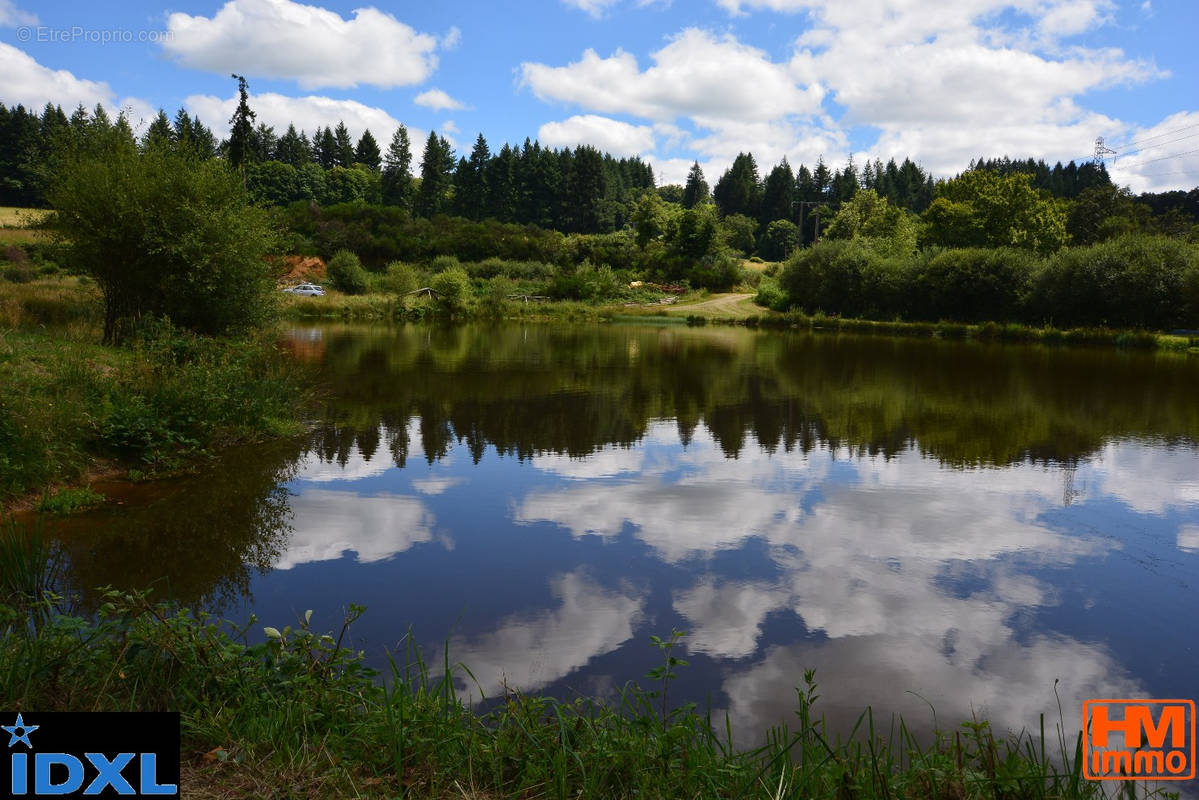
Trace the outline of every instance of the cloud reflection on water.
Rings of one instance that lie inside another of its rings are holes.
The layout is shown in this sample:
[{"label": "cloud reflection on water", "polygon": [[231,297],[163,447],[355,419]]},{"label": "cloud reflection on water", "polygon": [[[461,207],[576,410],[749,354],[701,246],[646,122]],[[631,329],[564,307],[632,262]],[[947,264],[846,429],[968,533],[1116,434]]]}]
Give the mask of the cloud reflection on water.
[{"label": "cloud reflection on water", "polygon": [[[780,709],[790,708],[805,667],[827,678],[821,692],[823,710],[841,722],[852,721],[866,704],[926,717],[929,708],[909,690],[930,699],[945,720],[987,716],[998,726],[1019,728],[1056,709],[1055,680],[1065,709],[1076,709],[1087,696],[1136,696],[1144,691],[1103,643],[1083,642],[1049,631],[1026,632],[1017,620],[1060,601],[1058,590],[1029,572],[1117,554],[1124,543],[1098,531],[1086,536],[1058,527],[1053,514],[1081,499],[1115,499],[1139,514],[1157,514],[1197,502],[1189,473],[1195,454],[1164,452],[1133,441],[1111,443],[1098,458],[1069,469],[1026,463],[1003,468],[953,469],[912,449],[893,458],[848,456],[822,446],[808,453],[774,453],[749,445],[732,461],[702,429],[672,460],[657,457],[659,448],[681,448],[673,425],[655,424],[640,449],[601,451],[594,462],[535,458],[537,468],[569,479],[556,488],[535,488],[518,503],[513,517],[518,524],[555,523],[576,536],[598,535],[614,541],[627,527],[665,563],[700,562],[691,585],[673,593],[673,607],[689,623],[688,649],[723,660],[751,662],[726,666],[724,684],[732,717],[745,730],[758,731],[779,721]],[[741,548],[752,537],[766,542],[776,579],[733,580],[709,566],[717,553]],[[762,643],[762,628],[768,616],[793,612],[813,635],[810,640],[784,645]],[[1178,532],[1178,548],[1199,548],[1199,532],[1191,525]]]}]

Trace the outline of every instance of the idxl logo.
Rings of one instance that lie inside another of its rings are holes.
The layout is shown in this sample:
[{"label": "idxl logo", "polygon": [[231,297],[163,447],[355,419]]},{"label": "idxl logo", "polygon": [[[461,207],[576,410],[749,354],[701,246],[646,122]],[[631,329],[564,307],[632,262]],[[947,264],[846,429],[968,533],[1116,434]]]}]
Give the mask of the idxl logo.
[{"label": "idxl logo", "polygon": [[7,753],[3,763],[9,775],[0,774],[0,795],[6,791],[13,797],[127,796],[140,797],[179,796],[179,715],[175,713],[65,713],[29,712],[12,715],[0,713],[0,719],[13,724],[0,724],[0,742],[7,733]]}]

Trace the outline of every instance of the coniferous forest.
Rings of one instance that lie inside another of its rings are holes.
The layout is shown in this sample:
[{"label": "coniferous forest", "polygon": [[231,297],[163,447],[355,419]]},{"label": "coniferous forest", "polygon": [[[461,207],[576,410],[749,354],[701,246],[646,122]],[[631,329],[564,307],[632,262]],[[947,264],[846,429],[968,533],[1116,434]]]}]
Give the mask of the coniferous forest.
[{"label": "coniferous forest", "polygon": [[[468,268],[473,279],[543,277],[552,283],[527,290],[563,299],[597,300],[608,294],[565,270],[609,268],[601,283],[615,285],[639,278],[714,290],[752,286],[762,306],[891,319],[976,318],[1032,323],[1115,324],[1117,316],[1060,316],[1045,297],[1027,298],[1042,261],[1072,247],[1093,246],[1123,237],[1168,237],[1191,251],[1199,229],[1199,189],[1137,195],[1114,184],[1102,162],[1048,164],[1038,159],[978,158],[960,175],[940,180],[910,159],[792,166],[786,159],[766,170],[751,153],[742,153],[713,181],[695,162],[683,185],[658,185],[651,165],[638,157],[618,158],[587,145],[556,150],[531,139],[494,148],[480,133],[468,152],[457,153],[449,140],[435,133],[415,143],[403,125],[384,143],[367,130],[355,141],[342,121],[308,133],[290,125],[282,133],[256,120],[244,79],[239,79],[240,101],[225,138],[181,108],[171,119],[164,111],[137,132],[123,114],[113,120],[101,106],[71,112],[49,103],[40,113],[0,103],[0,206],[43,207],[58,162],[116,144],[140,153],[166,153],[198,162],[221,161],[239,174],[252,204],[270,210],[285,235],[279,246],[284,252],[330,259],[339,252],[350,253],[369,272],[382,273],[398,262],[428,265],[441,256],[476,265],[489,259],[524,264]],[[1192,316],[1189,301],[1166,312],[1155,307],[1119,319],[1132,326],[1181,325]],[[1010,250],[1025,256],[977,257],[929,271],[926,262],[943,250]],[[788,263],[781,274],[749,275],[740,264],[745,258]],[[971,299],[980,282],[1007,287],[1000,301]],[[365,276],[337,286],[350,293],[367,291]],[[837,240],[852,240],[849,251],[813,247],[818,241],[835,247]],[[1091,282],[1124,285],[1112,275]],[[1180,273],[1162,285],[1186,284]],[[1136,270],[1121,262],[1120,275]]]}]

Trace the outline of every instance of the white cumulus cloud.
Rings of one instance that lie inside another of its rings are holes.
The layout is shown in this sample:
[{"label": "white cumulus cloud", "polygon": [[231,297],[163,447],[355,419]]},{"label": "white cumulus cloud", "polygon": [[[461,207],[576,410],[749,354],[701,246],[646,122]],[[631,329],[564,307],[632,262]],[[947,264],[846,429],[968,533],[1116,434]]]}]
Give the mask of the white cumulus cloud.
[{"label": "white cumulus cloud", "polygon": [[349,88],[365,84],[385,88],[417,84],[427,79],[437,67],[437,36],[421,33],[387,13],[372,7],[356,9],[348,20],[325,8],[284,0],[228,0],[212,18],[173,12],[168,19],[169,35],[162,44],[166,52],[184,66],[220,73],[238,72],[251,76],[295,80],[303,90],[325,87]]},{"label": "white cumulus cloud", "polygon": [[538,137],[543,144],[553,147],[572,147],[582,144],[590,145],[616,156],[631,156],[644,154],[652,150],[655,144],[653,128],[649,126],[639,126],[597,115],[575,115],[563,121],[546,123],[539,128]]},{"label": "white cumulus cloud", "polygon": [[110,115],[126,109],[131,124],[136,129],[142,121],[157,113],[146,101],[135,98],[118,99],[109,84],[77,77],[71,71],[48,69],[23,51],[7,43],[0,43],[0,75],[4,76],[3,86],[4,102],[9,105],[23,104],[29,110],[39,113],[47,102],[62,106],[68,114],[77,106],[81,104],[90,111],[97,103],[105,106]]},{"label": "white cumulus cloud", "polygon": [[460,110],[465,108],[464,104],[448,95],[444,90],[434,88],[420,93],[414,98],[414,102],[418,105],[429,108],[435,111],[454,110]]},{"label": "white cumulus cloud", "polygon": [[[687,137],[672,140],[664,156],[690,150],[714,181],[739,152],[754,152],[763,171],[784,157],[810,165],[822,154],[827,164],[841,164],[850,151],[849,131],[876,129],[877,140],[865,149],[870,158],[912,157],[937,174],[953,174],[982,152],[1065,160],[1085,158],[1098,134],[1117,139],[1129,134],[1129,125],[1086,106],[1087,94],[1167,77],[1149,58],[1128,54],[1119,49],[1080,46],[1070,39],[1110,23],[1115,5],[1109,0],[959,0],[716,0],[732,14],[768,11],[793,16],[796,35],[791,52],[780,59],[735,37],[692,28],[681,31],[643,65],[634,54],[620,49],[606,56],[589,49],[578,60],[562,65],[527,62],[520,67],[521,83],[542,101],[576,107],[583,113],[628,115],[655,124],[685,125]],[[680,164],[663,162],[661,172],[677,176]]]},{"label": "white cumulus cloud", "polygon": [[662,49],[652,54],[654,65],[642,70],[633,54],[620,50],[606,58],[589,48],[578,61],[559,68],[527,61],[521,65],[522,82],[540,99],[574,104],[592,110],[608,113],[625,113],[664,122],[687,116],[702,124],[733,120],[770,120],[797,113],[817,112],[822,95],[820,88],[801,89],[789,75],[786,65],[773,62],[764,51],[742,43],[731,35],[720,37],[698,29],[686,29]]}]

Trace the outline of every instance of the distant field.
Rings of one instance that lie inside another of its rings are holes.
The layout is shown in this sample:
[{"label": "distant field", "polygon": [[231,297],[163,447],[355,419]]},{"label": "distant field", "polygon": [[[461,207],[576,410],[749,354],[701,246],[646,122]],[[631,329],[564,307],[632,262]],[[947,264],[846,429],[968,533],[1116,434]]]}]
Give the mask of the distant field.
[{"label": "distant field", "polygon": [[763,272],[777,262],[754,261],[747,259],[743,259],[741,263],[744,268],[754,271]]},{"label": "distant field", "polygon": [[0,224],[0,245],[16,245],[45,240],[48,237],[44,231],[34,229],[11,227],[5,227]]},{"label": "distant field", "polygon": [[30,222],[39,222],[49,214],[49,210],[39,209],[8,207],[0,207],[0,228],[15,229],[27,228]]}]

